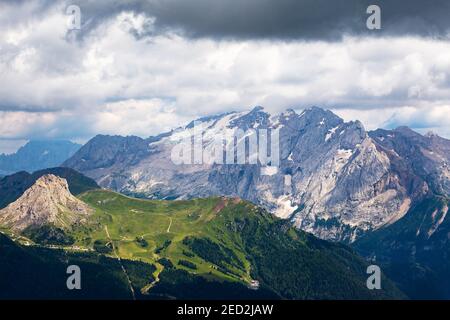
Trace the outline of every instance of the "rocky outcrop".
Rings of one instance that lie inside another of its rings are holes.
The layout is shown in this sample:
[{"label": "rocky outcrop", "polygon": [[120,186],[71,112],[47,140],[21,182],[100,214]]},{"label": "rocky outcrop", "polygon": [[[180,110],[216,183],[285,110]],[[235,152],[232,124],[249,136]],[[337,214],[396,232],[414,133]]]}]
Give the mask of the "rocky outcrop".
[{"label": "rocky outcrop", "polygon": [[70,193],[66,179],[50,174],[41,177],[28,189],[24,193],[21,197],[0,211],[0,225],[4,226],[16,231],[22,231],[28,227],[33,226],[41,226],[49,224],[61,228],[67,228],[78,222],[83,222],[87,218],[91,211],[89,207]]},{"label": "rocky outcrop", "polygon": [[45,175],[52,174],[66,180],[68,184],[70,193],[76,196],[87,191],[100,188],[95,181],[70,168],[56,167],[37,171],[31,174],[23,171],[1,178],[0,179],[0,209],[4,208],[9,204],[16,200],[41,177]]}]

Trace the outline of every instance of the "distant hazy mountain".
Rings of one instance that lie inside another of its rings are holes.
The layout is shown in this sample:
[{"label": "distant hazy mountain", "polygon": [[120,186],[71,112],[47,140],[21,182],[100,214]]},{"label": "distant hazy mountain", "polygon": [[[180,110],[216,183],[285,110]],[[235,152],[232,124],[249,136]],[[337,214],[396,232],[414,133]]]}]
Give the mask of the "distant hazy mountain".
[{"label": "distant hazy mountain", "polygon": [[[314,107],[297,114],[292,109],[277,115],[270,115],[258,107],[249,112],[231,113],[199,119],[206,128],[203,145],[206,150],[211,147],[213,137],[228,130],[269,129],[280,129],[280,165],[277,171],[269,170],[268,174],[260,174],[266,169],[260,163],[253,165],[176,165],[171,160],[171,150],[186,135],[192,124],[155,137],[144,139],[138,137],[96,136],[64,163],[94,179],[102,186],[126,193],[151,198],[180,199],[203,197],[214,195],[239,196],[264,207],[278,216],[289,219],[298,227],[322,238],[352,242],[364,233],[393,223],[402,217],[415,205],[427,197],[436,194],[450,195],[449,169],[450,157],[450,141],[433,135],[423,136],[407,128],[367,132],[359,121],[345,122],[330,111]],[[290,175],[290,183],[286,188],[285,175]]]},{"label": "distant hazy mountain", "polygon": [[20,171],[34,172],[41,169],[60,166],[59,165],[74,154],[81,146],[81,145],[65,140],[51,140],[39,141],[31,141],[19,149],[16,153],[7,155],[3,154],[0,155],[0,175],[5,175]]}]

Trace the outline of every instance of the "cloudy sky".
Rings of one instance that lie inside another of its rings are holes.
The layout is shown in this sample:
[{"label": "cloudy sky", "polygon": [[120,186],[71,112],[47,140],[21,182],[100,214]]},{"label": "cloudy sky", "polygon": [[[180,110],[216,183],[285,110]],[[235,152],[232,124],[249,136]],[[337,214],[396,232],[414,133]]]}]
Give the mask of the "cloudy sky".
[{"label": "cloudy sky", "polygon": [[[148,136],[168,130],[200,116],[234,110],[244,110],[260,104],[269,112],[278,112],[288,108],[301,109],[314,105],[331,109],[347,120],[360,119],[368,129],[407,125],[421,132],[432,130],[450,139],[450,1],[443,0],[222,0],[74,1],[0,1],[0,152],[11,152],[30,139],[69,139],[83,143],[97,133]],[[367,8],[371,3],[381,6],[381,30],[370,30],[366,28]],[[81,11],[81,28],[77,30],[68,29],[68,22],[72,17],[65,12],[70,5],[77,5]]]}]

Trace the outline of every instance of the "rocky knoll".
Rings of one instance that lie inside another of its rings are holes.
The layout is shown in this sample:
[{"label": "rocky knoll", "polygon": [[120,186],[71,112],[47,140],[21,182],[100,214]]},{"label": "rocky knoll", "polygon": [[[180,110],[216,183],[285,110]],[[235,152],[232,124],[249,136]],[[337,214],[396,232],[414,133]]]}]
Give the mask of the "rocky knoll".
[{"label": "rocky knoll", "polygon": [[16,231],[22,231],[28,227],[33,226],[41,226],[49,224],[62,228],[68,227],[75,223],[80,222],[86,219],[90,212],[89,207],[70,193],[66,179],[50,174],[41,177],[28,189],[24,193],[21,197],[0,211],[0,225],[10,228]]}]

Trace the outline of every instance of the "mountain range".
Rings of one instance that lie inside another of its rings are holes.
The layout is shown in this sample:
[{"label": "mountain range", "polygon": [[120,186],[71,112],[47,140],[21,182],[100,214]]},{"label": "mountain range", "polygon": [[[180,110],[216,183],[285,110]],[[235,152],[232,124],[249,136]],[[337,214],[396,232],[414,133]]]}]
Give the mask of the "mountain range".
[{"label": "mountain range", "polygon": [[17,152],[12,154],[0,154],[0,175],[3,176],[21,171],[26,171],[30,173],[38,170],[60,166],[59,165],[74,154],[81,146],[81,145],[65,140],[31,140],[17,150]]},{"label": "mountain range", "polygon": [[[220,195],[240,197],[261,206],[279,217],[291,220],[296,227],[314,234],[320,238],[351,243],[363,234],[394,223],[406,215],[409,210],[424,200],[434,195],[448,196],[450,192],[450,141],[432,134],[423,136],[405,127],[389,130],[366,131],[360,121],[346,122],[330,111],[315,107],[307,109],[299,114],[291,109],[276,115],[267,114],[260,106],[248,112],[233,112],[200,119],[196,121],[205,127],[203,135],[203,149],[208,150],[213,143],[213,138],[226,132],[241,130],[249,133],[253,129],[279,130],[280,165],[274,171],[259,162],[255,164],[175,164],[171,159],[171,149],[192,131],[193,123],[160,135],[145,139],[133,136],[95,136],[63,164],[93,178],[100,186],[138,197],[157,199],[188,199]],[[289,186],[284,182],[289,175]]]},{"label": "mountain range", "polygon": [[[165,133],[147,138],[98,135],[86,143],[59,167],[38,171],[32,174],[21,172],[0,179],[0,230],[25,251],[54,246],[77,251],[77,259],[93,261],[78,252],[122,258],[124,264],[142,262],[131,267],[124,283],[125,293],[145,298],[207,298],[220,292],[245,298],[262,297],[297,299],[398,298],[429,299],[450,299],[450,242],[450,221],[447,214],[450,195],[450,141],[433,134],[422,135],[406,127],[367,131],[359,120],[347,122],[328,110],[313,107],[298,113],[290,109],[275,115],[268,114],[260,106],[249,111],[228,113],[205,117]],[[363,288],[365,267],[370,263],[380,265],[386,277],[387,290],[377,293]],[[199,141],[194,135],[199,125],[203,128],[200,143],[203,156],[198,158]],[[174,160],[174,151],[184,146],[181,164]],[[247,289],[255,280],[261,285],[256,295]],[[127,292],[126,285],[131,276],[138,285]],[[204,288],[193,295],[180,294],[194,288]],[[268,148],[270,154],[264,154],[269,161],[263,161],[259,154]],[[217,163],[211,163],[205,155],[213,155]],[[8,262],[0,259],[0,264],[12,269]],[[221,141],[226,135],[234,137],[231,141]],[[100,263],[95,266],[99,270],[106,267]],[[61,258],[52,255],[52,263]]]},{"label": "mountain range", "polygon": [[[386,272],[409,297],[420,299],[449,299],[450,245],[447,238],[450,233],[447,203],[450,196],[450,141],[431,133],[422,135],[406,127],[400,127],[391,130],[381,129],[368,132],[360,121],[346,122],[330,111],[315,107],[303,110],[300,114],[291,109],[275,115],[268,114],[259,106],[250,111],[227,113],[195,120],[203,126],[203,151],[214,145],[213,138],[230,131],[235,133],[240,130],[250,137],[252,130],[279,130],[280,165],[275,169],[260,162],[253,164],[175,164],[171,159],[171,150],[191,133],[195,122],[151,138],[96,136],[63,164],[94,178],[101,186],[134,196],[155,199],[188,199],[218,195],[238,196],[257,204],[277,216],[288,220],[296,227],[324,239],[350,244],[364,257],[381,265]],[[247,160],[251,159],[250,146],[246,145]]]}]

